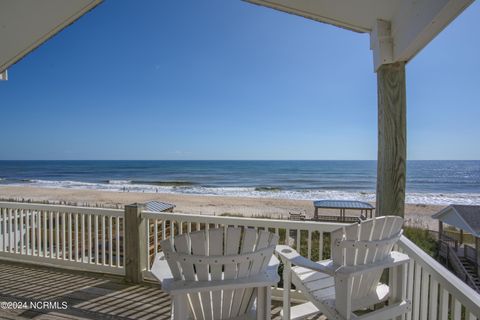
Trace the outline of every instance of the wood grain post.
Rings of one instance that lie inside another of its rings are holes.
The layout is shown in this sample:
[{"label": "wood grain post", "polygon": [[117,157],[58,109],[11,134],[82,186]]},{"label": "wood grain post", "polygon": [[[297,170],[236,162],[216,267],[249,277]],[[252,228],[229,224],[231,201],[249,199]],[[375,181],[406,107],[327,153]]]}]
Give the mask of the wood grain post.
[{"label": "wood grain post", "polygon": [[406,157],[406,97],[405,62],[394,63],[382,65],[377,72],[378,100],[378,151],[377,174],[376,207],[376,216],[393,215],[404,216],[405,204]]},{"label": "wood grain post", "polygon": [[135,283],[139,283],[143,282],[143,272],[146,268],[146,253],[147,247],[146,238],[146,219],[142,219],[142,214],[143,204],[137,203],[125,206],[125,240],[124,244],[125,248],[125,273],[127,282]]}]

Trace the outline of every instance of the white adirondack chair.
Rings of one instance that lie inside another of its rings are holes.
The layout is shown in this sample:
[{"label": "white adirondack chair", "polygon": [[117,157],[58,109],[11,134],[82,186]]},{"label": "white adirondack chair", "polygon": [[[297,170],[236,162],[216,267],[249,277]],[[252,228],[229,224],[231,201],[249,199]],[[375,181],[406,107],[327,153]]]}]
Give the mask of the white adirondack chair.
[{"label": "white adirondack chair", "polygon": [[161,283],[164,291],[170,294],[172,301],[172,318],[180,320],[189,319],[270,319],[271,305],[271,286],[275,284],[280,280],[277,271],[279,261],[272,255],[278,240],[278,236],[267,231],[258,231],[247,228],[217,228],[178,235],[172,240],[165,240],[161,242],[163,252],[156,255],[152,268],[152,272]]},{"label": "white adirondack chair", "polygon": [[[292,282],[305,296],[310,301],[290,308],[290,290],[284,290],[283,313],[283,319],[300,319],[321,312],[329,319],[360,320],[376,320],[393,319],[406,313],[411,307],[411,302],[406,300],[406,264],[409,260],[409,256],[392,250],[393,246],[401,236],[402,232],[403,219],[399,217],[386,216],[367,220],[359,224],[354,224],[343,227],[331,233],[331,250],[332,260],[313,262],[301,256],[294,250],[287,246],[277,246],[276,250],[284,263],[284,288],[289,288]],[[389,269],[389,281],[391,288],[385,284],[378,283],[385,269]],[[388,300],[388,305],[374,311],[368,312],[374,305]]]}]

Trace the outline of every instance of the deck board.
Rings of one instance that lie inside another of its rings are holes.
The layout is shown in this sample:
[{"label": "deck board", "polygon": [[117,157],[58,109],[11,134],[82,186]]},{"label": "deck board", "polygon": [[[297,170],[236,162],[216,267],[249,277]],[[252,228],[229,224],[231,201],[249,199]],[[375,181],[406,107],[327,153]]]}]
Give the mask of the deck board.
[{"label": "deck board", "polygon": [[[83,320],[87,319],[132,320],[170,319],[170,310],[171,304],[169,296],[161,290],[158,284],[150,283],[135,285],[125,283],[122,277],[82,272],[0,261],[0,302],[9,301],[66,301],[69,307],[64,310],[36,310],[32,309],[20,310],[11,310],[0,309],[0,319],[16,320],[21,319]],[[281,302],[274,302],[272,309],[272,319],[280,319]],[[314,319],[323,319],[323,317],[317,317]]]}]

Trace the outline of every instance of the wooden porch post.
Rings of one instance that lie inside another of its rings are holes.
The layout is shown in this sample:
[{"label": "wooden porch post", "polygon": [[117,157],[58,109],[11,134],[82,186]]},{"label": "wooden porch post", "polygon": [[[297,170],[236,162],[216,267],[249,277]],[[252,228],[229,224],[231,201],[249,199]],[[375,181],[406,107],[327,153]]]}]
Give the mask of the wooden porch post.
[{"label": "wooden porch post", "polygon": [[379,67],[377,74],[378,102],[378,152],[377,175],[376,206],[376,216],[393,215],[404,216],[405,198],[406,162],[406,97],[405,62],[397,62],[390,64],[385,64]]},{"label": "wooden porch post", "polygon": [[142,218],[142,214],[143,205],[137,203],[125,206],[125,231],[124,229],[125,270],[126,282],[139,283],[143,282],[143,272],[146,268],[146,253],[147,247],[146,238],[146,220]]}]

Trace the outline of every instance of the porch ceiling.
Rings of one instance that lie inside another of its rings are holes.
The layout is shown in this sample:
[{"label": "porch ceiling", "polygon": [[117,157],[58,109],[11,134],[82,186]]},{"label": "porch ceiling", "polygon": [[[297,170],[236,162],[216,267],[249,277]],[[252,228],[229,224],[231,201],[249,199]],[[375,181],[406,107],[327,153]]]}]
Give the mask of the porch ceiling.
[{"label": "porch ceiling", "polygon": [[474,0],[294,0],[245,0],[249,2],[293,14],[357,32],[370,33],[371,37],[371,48],[374,52],[375,71],[381,64],[401,61],[409,61],[466,8],[471,4]]},{"label": "porch ceiling", "polygon": [[0,0],[0,37],[1,41],[0,54],[0,74],[4,73],[7,68],[18,61],[37,47],[100,3],[100,0]]}]

